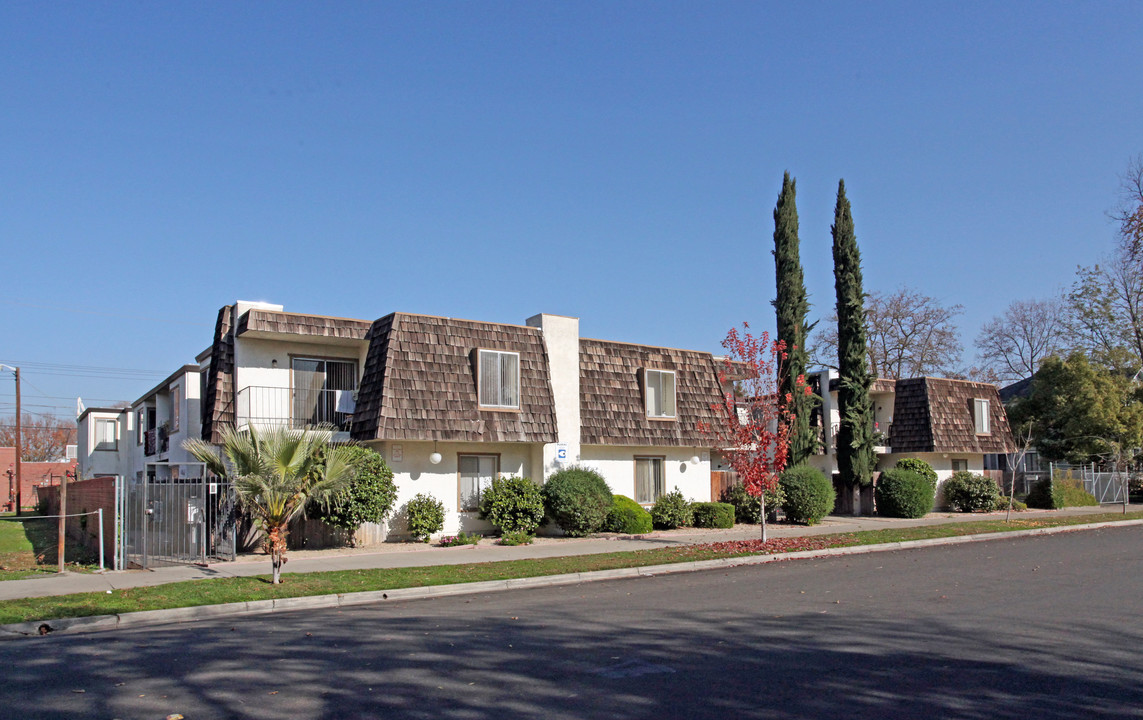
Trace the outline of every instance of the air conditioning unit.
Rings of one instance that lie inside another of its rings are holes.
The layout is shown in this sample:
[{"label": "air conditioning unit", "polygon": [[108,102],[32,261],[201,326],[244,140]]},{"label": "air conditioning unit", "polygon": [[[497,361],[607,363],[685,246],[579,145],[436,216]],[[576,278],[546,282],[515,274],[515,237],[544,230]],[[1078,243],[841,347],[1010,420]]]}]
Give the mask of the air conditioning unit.
[{"label": "air conditioning unit", "polygon": [[66,447],[66,454],[65,456],[67,460],[76,460],[78,457],[78,446],[74,444],[67,444]]}]

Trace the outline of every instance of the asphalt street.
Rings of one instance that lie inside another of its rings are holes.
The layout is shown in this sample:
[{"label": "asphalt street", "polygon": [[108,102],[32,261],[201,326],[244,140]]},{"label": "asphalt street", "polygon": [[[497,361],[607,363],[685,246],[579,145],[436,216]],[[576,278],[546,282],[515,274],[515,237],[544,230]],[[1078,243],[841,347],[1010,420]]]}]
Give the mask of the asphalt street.
[{"label": "asphalt street", "polygon": [[322,611],[305,611],[86,635],[50,636],[0,643],[0,714],[5,718],[250,718],[936,718],[1143,718],[1143,527],[1129,527],[655,577]]}]

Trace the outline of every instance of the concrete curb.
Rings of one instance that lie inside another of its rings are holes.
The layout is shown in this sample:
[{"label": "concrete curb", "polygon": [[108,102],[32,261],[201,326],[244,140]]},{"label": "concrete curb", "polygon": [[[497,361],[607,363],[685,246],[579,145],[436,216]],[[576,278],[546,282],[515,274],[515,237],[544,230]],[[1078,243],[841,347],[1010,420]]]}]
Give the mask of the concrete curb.
[{"label": "concrete curb", "polygon": [[237,616],[312,609],[326,609],[379,603],[391,600],[412,600],[574,584],[589,582],[673,574],[786,561],[885,552],[1100,529],[1143,525],[1143,520],[1127,520],[929,539],[730,558],[501,580],[359,592],[340,595],[309,596],[95,616],[22,622],[0,626],[0,641],[32,638],[47,634],[53,635],[103,631]]}]

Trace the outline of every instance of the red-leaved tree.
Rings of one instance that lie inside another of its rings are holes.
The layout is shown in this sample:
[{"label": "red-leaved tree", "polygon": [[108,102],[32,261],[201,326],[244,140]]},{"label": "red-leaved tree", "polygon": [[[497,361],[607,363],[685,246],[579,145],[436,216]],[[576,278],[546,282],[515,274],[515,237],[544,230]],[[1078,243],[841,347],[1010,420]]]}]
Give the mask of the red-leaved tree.
[{"label": "red-leaved tree", "polygon": [[[761,538],[764,543],[767,539],[765,494],[777,490],[779,476],[788,462],[788,440],[792,417],[790,411],[792,396],[788,393],[784,396],[779,395],[777,388],[778,366],[786,356],[784,343],[770,340],[769,333],[763,332],[760,337],[752,335],[744,322],[742,332],[732,328],[722,343],[728,354],[718,375],[724,391],[722,401],[711,406],[719,420],[710,424],[703,423],[699,428],[714,439],[725,461],[740,477],[748,494],[759,499],[761,506]],[[795,392],[811,392],[803,377],[797,378]]]}]

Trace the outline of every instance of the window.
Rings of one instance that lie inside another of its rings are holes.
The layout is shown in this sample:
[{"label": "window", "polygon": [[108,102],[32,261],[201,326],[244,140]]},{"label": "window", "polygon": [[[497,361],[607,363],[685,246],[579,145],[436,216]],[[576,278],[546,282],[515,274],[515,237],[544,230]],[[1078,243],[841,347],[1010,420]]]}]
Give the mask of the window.
[{"label": "window", "polygon": [[985,435],[990,434],[990,413],[989,400],[985,399],[974,399],[974,419],[975,433],[979,435]]},{"label": "window", "polygon": [[654,503],[665,491],[664,469],[665,457],[635,457],[635,498],[637,503],[644,504]]},{"label": "window", "polygon": [[324,424],[333,426],[338,430],[348,430],[351,420],[349,403],[357,381],[356,362],[347,360],[334,360],[303,358],[292,358],[293,382],[293,427],[301,428]]},{"label": "window", "polygon": [[675,418],[675,375],[674,371],[654,370],[647,369],[645,373],[645,385],[646,415],[651,418]]},{"label": "window", "polygon": [[488,350],[478,350],[478,382],[479,406],[488,408],[519,409],[519,353]]},{"label": "window", "polygon": [[171,389],[170,396],[171,407],[170,420],[170,433],[178,432],[180,427],[181,406],[181,388],[177,387]]},{"label": "window", "polygon": [[490,487],[493,479],[499,475],[499,455],[458,455],[459,483],[459,510],[469,512],[478,510],[483,489]]},{"label": "window", "polygon": [[113,451],[117,449],[117,422],[113,419],[96,419],[94,429],[95,433],[94,450],[108,450]]},{"label": "window", "polygon": [[951,462],[953,472],[968,471],[968,463],[967,459],[953,459]]},{"label": "window", "polygon": [[142,408],[136,411],[136,423],[137,445],[143,445],[145,440],[145,410]]}]

